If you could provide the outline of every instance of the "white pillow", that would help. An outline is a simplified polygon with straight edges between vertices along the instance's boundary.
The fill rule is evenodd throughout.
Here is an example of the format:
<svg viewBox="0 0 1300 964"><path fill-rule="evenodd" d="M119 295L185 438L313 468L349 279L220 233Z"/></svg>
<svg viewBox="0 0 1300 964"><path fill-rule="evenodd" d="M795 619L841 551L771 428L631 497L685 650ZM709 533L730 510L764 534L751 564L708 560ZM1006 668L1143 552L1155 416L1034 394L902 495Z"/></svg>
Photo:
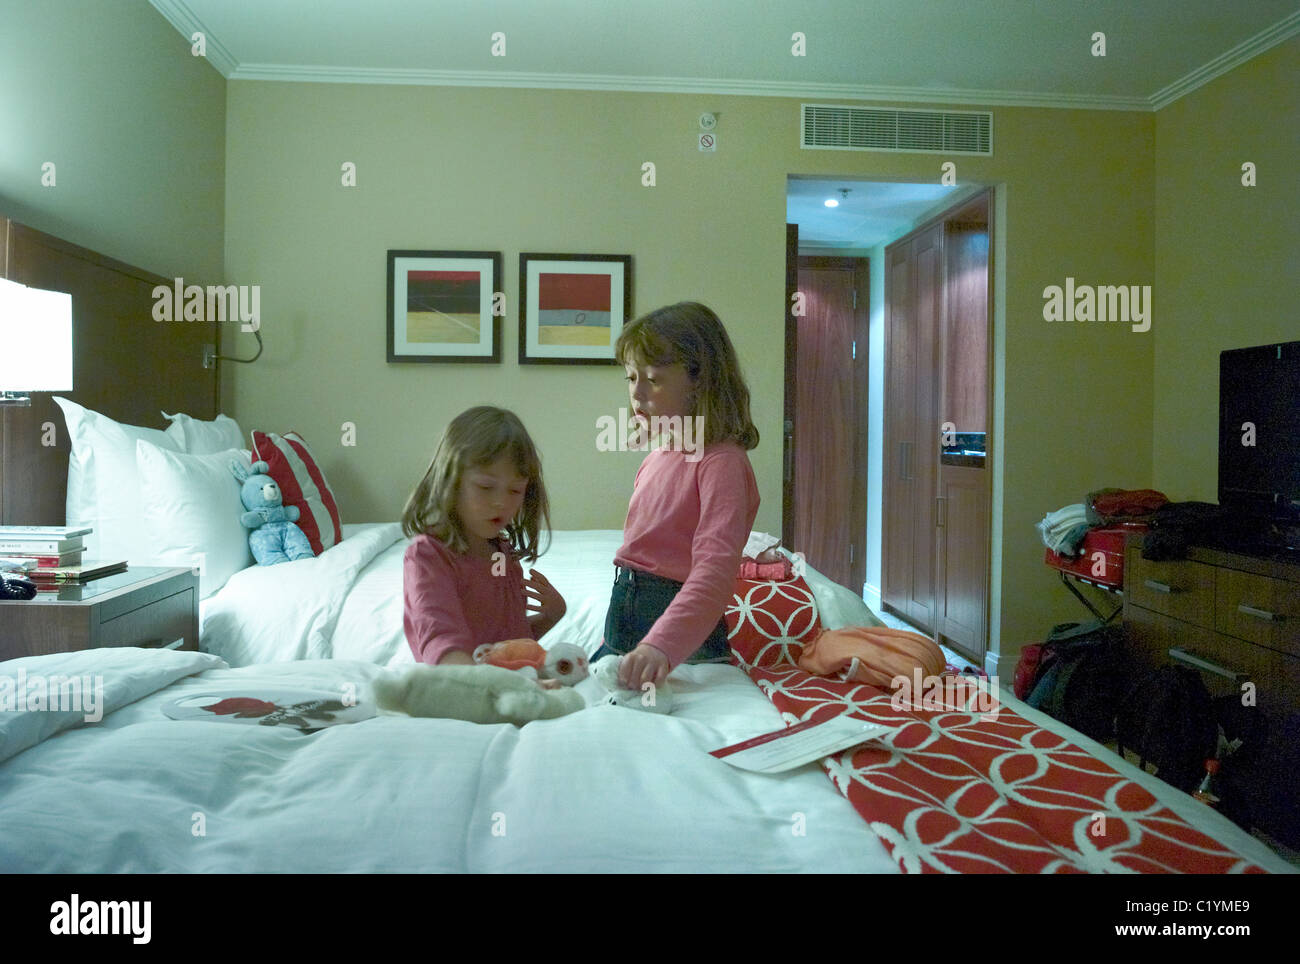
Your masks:
<svg viewBox="0 0 1300 964"><path fill-rule="evenodd" d="M143 440L164 449L177 450L176 444L164 431L120 423L62 397L55 396L54 400L63 410L71 444L66 508L66 525L90 525L94 531L84 537L85 559L123 560L141 566L148 561L148 546L141 522L141 482L136 459L136 441Z"/></svg>
<svg viewBox="0 0 1300 964"><path fill-rule="evenodd" d="M190 454L208 454L243 448L243 436L236 421L221 413L212 421L201 421L184 414L169 415L163 411L163 416L172 423L165 433L176 442L176 447L179 451Z"/></svg>
<svg viewBox="0 0 1300 964"><path fill-rule="evenodd" d="M241 486L229 467L233 461L250 468L248 452L235 449L198 455L173 452L141 440L137 442L137 460L143 484L143 527L152 546L151 556L155 564L199 567L199 598L204 599L221 589L232 575L253 563L248 541L249 532L239 520L244 510L240 498Z"/></svg>

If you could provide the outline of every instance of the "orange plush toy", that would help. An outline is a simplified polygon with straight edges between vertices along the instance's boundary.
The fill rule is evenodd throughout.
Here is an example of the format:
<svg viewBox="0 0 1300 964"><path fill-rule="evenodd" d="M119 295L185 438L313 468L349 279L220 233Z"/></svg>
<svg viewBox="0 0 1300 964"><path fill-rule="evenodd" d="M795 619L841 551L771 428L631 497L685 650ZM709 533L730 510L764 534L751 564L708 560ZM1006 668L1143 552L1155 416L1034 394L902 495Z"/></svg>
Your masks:
<svg viewBox="0 0 1300 964"><path fill-rule="evenodd" d="M534 640L521 638L490 644L484 644L476 648L473 654L474 662L519 671L533 679L556 680L567 686L573 686L588 676L588 657L580 647L567 643L555 643L549 651Z"/></svg>

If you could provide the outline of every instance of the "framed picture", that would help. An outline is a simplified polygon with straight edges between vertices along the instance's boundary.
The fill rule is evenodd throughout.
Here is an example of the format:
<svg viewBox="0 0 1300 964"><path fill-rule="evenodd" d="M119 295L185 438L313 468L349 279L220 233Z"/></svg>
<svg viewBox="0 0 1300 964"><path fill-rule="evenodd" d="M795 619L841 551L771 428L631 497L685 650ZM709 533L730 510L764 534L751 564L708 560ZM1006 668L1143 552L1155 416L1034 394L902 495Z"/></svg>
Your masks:
<svg viewBox="0 0 1300 964"><path fill-rule="evenodd" d="M503 290L502 256L500 252L391 250L387 251L387 362L466 362L497 363L501 362L502 319L493 316L494 292Z"/></svg>
<svg viewBox="0 0 1300 964"><path fill-rule="evenodd" d="M520 254L519 296L520 300L519 364L617 364L613 349L623 327L631 318L631 255Z"/></svg>

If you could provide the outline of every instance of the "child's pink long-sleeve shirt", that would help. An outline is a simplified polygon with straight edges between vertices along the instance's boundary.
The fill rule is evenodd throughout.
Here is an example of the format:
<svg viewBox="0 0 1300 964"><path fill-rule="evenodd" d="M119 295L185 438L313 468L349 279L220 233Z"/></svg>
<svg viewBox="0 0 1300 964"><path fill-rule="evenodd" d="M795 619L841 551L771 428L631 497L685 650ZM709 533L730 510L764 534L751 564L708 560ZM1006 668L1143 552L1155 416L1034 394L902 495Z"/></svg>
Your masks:
<svg viewBox="0 0 1300 964"><path fill-rule="evenodd" d="M456 553L432 536L421 534L412 538L406 549L403 562L405 635L416 661L435 666L449 650L458 650L470 655L478 645L533 636L527 617L522 568L504 541L497 544L505 554L503 575L493 575L493 560ZM500 559L496 571L502 572Z"/></svg>
<svg viewBox="0 0 1300 964"><path fill-rule="evenodd" d="M755 478L745 450L733 441L707 446L699 460L689 461L686 452L660 448L648 455L638 470L624 530L624 543L615 556L616 565L652 573L685 584L664 613L641 642L661 650L674 668L700 647L719 622L734 592L742 553L757 514L759 499Z"/></svg>

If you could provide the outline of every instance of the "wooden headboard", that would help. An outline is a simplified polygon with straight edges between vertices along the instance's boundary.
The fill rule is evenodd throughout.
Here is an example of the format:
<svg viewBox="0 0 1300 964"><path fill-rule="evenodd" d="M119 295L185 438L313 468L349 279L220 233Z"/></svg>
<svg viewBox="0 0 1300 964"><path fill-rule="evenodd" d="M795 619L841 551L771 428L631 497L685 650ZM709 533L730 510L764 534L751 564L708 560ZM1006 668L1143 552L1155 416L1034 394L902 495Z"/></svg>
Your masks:
<svg viewBox="0 0 1300 964"><path fill-rule="evenodd" d="M59 394L122 423L162 429L169 425L160 412L181 413L212 420L218 412L219 368L202 368L204 344L220 347L218 322L153 321L153 288L175 282L0 217L0 275L28 286L71 293L73 300L73 391ZM62 412L49 393L32 393L32 407L0 407L0 525L64 525L68 462L70 446Z"/></svg>

